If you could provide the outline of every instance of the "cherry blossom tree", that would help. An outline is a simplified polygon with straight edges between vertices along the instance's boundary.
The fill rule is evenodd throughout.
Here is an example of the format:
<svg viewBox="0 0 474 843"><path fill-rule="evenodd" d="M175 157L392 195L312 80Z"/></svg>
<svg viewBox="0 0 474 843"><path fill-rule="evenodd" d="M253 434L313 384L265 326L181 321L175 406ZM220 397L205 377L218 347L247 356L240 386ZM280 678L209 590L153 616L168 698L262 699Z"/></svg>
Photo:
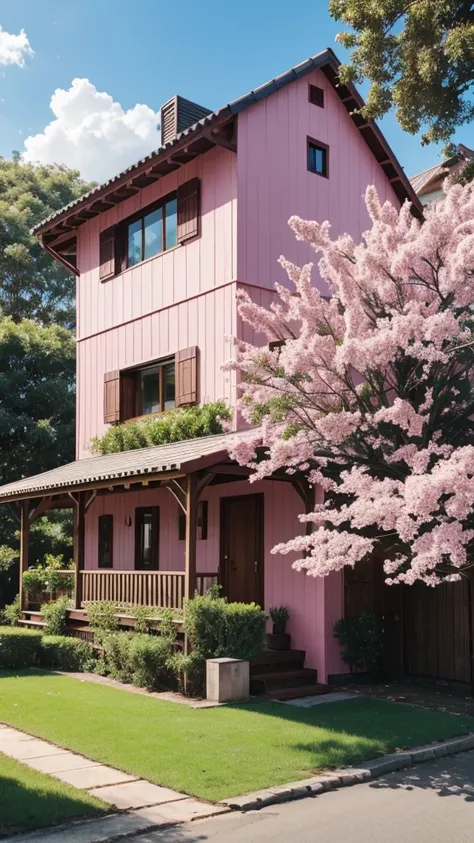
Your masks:
<svg viewBox="0 0 474 843"><path fill-rule="evenodd" d="M378 545L383 552L386 583L413 583L419 579L430 585L459 578L474 562L474 391L474 186L447 185L445 200L426 209L424 223L413 217L408 202L398 211L389 202L381 205L374 187L367 188L366 202L372 225L358 245L348 234L331 240L329 223L308 222L294 216L288 221L297 239L310 244L319 256L319 275L327 284L331 295L323 296L312 281L312 263L300 268L281 257L280 262L288 275L290 286L276 285L276 299L269 310L255 304L245 291L239 294L240 317L269 339L264 348L237 341L236 362L227 365L240 373L240 412L254 427L247 440L235 445L234 457L253 469L252 480L270 476L274 471L303 472L311 484L323 488L325 500L299 518L313 526L306 533L272 549L274 553L299 553L293 567L319 577L366 559Z"/></svg>

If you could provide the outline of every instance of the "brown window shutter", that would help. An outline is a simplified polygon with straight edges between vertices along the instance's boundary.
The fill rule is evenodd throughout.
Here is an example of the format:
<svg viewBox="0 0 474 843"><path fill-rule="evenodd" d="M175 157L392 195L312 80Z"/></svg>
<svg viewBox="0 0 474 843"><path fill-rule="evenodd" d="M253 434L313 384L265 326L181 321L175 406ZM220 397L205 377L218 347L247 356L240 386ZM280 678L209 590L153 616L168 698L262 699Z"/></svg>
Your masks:
<svg viewBox="0 0 474 843"><path fill-rule="evenodd" d="M122 372L121 379L121 420L124 421L140 415L140 410L136 405L136 397L137 393L136 386L136 378L133 372L130 373Z"/></svg>
<svg viewBox="0 0 474 843"><path fill-rule="evenodd" d="M100 233L100 252L99 256L100 272L100 280L104 280L111 277L115 274L115 234L116 226L114 225Z"/></svg>
<svg viewBox="0 0 474 843"><path fill-rule="evenodd" d="M200 228L200 180L195 178L178 187L177 202L177 239L178 243L182 243L194 237L198 236Z"/></svg>
<svg viewBox="0 0 474 843"><path fill-rule="evenodd" d="M104 423L112 423L120 420L120 373L118 369L104 374Z"/></svg>
<svg viewBox="0 0 474 843"><path fill-rule="evenodd" d="M187 406L198 403L198 348L194 346L178 352L175 359L176 373L176 395L175 402L177 407L183 406Z"/></svg>

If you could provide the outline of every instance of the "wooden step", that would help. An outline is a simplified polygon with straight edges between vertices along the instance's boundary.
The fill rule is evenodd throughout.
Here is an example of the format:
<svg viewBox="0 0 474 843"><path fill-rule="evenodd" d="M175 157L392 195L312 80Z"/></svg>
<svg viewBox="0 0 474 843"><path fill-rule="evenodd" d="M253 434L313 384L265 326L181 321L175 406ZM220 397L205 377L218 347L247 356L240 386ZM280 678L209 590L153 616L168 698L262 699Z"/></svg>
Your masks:
<svg viewBox="0 0 474 843"><path fill-rule="evenodd" d="M22 626L30 626L38 628L45 628L47 627L47 623L38 619L38 620L19 619L18 623Z"/></svg>
<svg viewBox="0 0 474 843"><path fill-rule="evenodd" d="M250 675L259 674L270 672L303 668L305 659L305 651L301 650L291 650L281 651L264 650L257 658L252 660L250 664Z"/></svg>
<svg viewBox="0 0 474 843"><path fill-rule="evenodd" d="M309 696L313 696L322 695L330 693L333 689L329 686L318 684L308 685L292 688L284 688L272 690L268 694L269 697L278 701L284 701L301 698Z"/></svg>
<svg viewBox="0 0 474 843"><path fill-rule="evenodd" d="M251 678L251 688L252 692L262 691L266 693L271 693L274 689L294 688L306 685L312 685L317 684L317 671L309 668L297 668L299 669L276 670L272 672L266 672L253 674Z"/></svg>

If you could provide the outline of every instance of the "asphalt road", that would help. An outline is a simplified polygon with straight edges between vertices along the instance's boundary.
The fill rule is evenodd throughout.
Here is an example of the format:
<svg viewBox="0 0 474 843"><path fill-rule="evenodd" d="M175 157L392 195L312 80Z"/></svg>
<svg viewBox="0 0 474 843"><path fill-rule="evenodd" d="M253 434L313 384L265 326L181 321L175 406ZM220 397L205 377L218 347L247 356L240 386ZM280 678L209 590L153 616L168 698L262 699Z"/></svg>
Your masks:
<svg viewBox="0 0 474 843"><path fill-rule="evenodd" d="M136 837L134 843L197 843L203 841L214 843L322 843L474 843L474 750L454 757L412 768L404 772L392 774L371 783L362 784L302 800L243 814L234 813Z"/></svg>

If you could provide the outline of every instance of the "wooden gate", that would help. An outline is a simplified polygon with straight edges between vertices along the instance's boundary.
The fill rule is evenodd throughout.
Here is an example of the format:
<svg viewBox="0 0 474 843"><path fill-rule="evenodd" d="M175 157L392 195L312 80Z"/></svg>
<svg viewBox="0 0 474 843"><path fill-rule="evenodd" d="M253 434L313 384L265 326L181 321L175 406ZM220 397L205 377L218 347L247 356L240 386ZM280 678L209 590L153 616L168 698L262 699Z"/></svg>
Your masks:
<svg viewBox="0 0 474 843"><path fill-rule="evenodd" d="M471 598L469 582L465 577L461 582L444 584L433 588L420 582L412 586L385 586L382 565L375 557L345 570L345 616L353 616L361 612L373 612L380 617L383 630L384 642L381 668L392 674L404 674L425 678L430 678L467 683L471 683L471 652L473 637L473 621L470 603Z"/></svg>
<svg viewBox="0 0 474 843"><path fill-rule="evenodd" d="M465 578L460 582L443 584L434 588L426 586L421 582L409 587L404 587L404 652L406 673L413 675L467 683L471 682L471 622L469 581Z"/></svg>

